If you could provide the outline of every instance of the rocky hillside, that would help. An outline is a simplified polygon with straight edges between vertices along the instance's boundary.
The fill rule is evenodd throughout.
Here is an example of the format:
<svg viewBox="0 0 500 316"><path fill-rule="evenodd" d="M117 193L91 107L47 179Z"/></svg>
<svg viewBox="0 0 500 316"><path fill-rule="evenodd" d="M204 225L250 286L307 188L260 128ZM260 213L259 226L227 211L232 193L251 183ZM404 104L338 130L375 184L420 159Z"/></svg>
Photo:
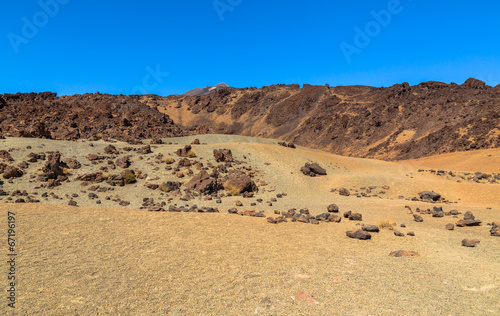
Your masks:
<svg viewBox="0 0 500 316"><path fill-rule="evenodd" d="M437 82L426 82L413 86L404 83L385 88L361 86L344 86L276 85L259 88L236 88L215 89L212 94L191 96L179 95L164 97L152 95L134 96L91 94L57 97L55 93L8 94L0 95L0 135L50 138L72 140L82 138L92 139L111 138L132 142L146 138L157 138L195 134L218 133L281 139L295 144L348 156L376 158L389 160L415 158L450 152L500 147L500 86L490 87L475 79L469 79L462 85Z"/></svg>
<svg viewBox="0 0 500 316"><path fill-rule="evenodd" d="M222 133L282 139L300 145L349 156L366 157L392 160L414 158L449 152L500 147L500 86L490 87L478 80L471 78L461 85L436 82L426 82L413 86L404 83L385 88L361 86L340 86L336 87L303 85L274 85L261 88L225 89L206 96L171 96L164 98L143 96L142 102L168 115L190 133Z"/></svg>
<svg viewBox="0 0 500 316"><path fill-rule="evenodd" d="M131 142L146 138L158 138L184 135L184 133L168 116L139 102L139 96L119 96L100 94L89 94L57 97L55 93L45 92L44 93L10 94L0 95L0 134L21 137L32 137L68 140L84 139L114 138Z"/></svg>

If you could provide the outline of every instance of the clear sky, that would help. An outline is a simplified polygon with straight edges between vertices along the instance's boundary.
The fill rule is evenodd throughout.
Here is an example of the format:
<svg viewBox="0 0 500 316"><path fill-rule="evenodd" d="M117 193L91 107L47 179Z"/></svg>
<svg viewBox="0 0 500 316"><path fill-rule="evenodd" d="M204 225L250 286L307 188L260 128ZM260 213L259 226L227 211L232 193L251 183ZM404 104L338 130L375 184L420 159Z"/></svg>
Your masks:
<svg viewBox="0 0 500 316"><path fill-rule="evenodd" d="M500 83L500 1L482 1L375 0L369 1L297 0L119 0L36 0L30 1L18 0L0 2L0 93L55 91L61 95L91 92L118 94L149 93L162 95L179 94L191 89L224 82L235 87L261 86L281 83L388 86L406 81L413 85L430 80L461 83L470 77L478 78L493 86Z"/></svg>

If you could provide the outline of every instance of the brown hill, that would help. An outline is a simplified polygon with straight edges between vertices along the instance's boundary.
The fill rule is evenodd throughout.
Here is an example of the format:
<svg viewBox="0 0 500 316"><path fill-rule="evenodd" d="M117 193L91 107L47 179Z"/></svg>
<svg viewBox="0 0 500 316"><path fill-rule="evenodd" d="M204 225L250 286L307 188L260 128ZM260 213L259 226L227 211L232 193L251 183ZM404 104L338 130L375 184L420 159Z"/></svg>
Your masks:
<svg viewBox="0 0 500 316"><path fill-rule="evenodd" d="M219 91L205 96L174 96L152 99L146 96L142 100L149 105L157 108L192 133L222 133L280 139L313 148L324 150L343 155L384 159L409 159L450 152L500 147L500 86L493 88L476 79L469 79L462 85L433 82L425 82L415 86L405 83L386 88L379 88L363 86L340 86L336 87L303 85L272 85L260 89L252 88Z"/></svg>
<svg viewBox="0 0 500 316"><path fill-rule="evenodd" d="M22 137L29 137L50 138L68 140L106 138L113 138L133 142L146 138L156 138L178 136L183 135L182 129L176 126L168 116L139 102L139 96L133 96L97 94L89 94L57 97L56 93L44 92L45 93L5 94L0 96L0 134Z"/></svg>
<svg viewBox="0 0 500 316"><path fill-rule="evenodd" d="M90 94L58 97L53 93L10 94L0 95L0 135L39 137L72 140L80 138L113 138L133 142L141 139L212 133L234 134L284 140L304 146L349 156L385 159L410 159L451 152L500 147L500 86L490 87L475 79L470 79L461 85L431 81L412 86L404 83L385 88L362 86L346 86L274 85L261 88L227 89L215 89L213 94L194 96L175 95L166 97L152 95L136 96Z"/></svg>

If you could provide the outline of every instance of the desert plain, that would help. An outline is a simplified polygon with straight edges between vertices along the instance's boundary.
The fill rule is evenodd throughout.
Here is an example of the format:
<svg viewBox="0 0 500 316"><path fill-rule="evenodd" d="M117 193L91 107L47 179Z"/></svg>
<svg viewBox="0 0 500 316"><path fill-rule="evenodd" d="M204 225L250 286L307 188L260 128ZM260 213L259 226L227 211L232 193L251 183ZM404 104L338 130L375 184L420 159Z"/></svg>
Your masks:
<svg viewBox="0 0 500 316"><path fill-rule="evenodd" d="M500 311L500 238L489 232L500 217L500 152L498 148L444 154L417 159L394 161L347 157L299 146L292 148L278 145L279 140L229 135L209 134L183 137L164 138L159 142L134 145L114 140L77 141L8 137L0 140L0 146L12 159L4 164L16 166L32 153L46 155L23 167L21 176L2 180L0 202L2 229L0 235L6 255L8 211L16 214L16 315L497 315ZM232 196L225 182L232 169L242 172L256 185L252 193ZM64 177L59 184L46 178L52 152L59 152L61 166L70 158L79 163L79 168L61 167ZM187 189L189 182L204 170L220 181L224 187L204 192ZM377 225L381 231L370 233L372 239L362 240L347 237L346 232L358 230L368 225ZM317 163L327 174L312 177L300 171L306 163ZM480 225L460 227L455 224L471 211ZM233 161L217 161L213 150L230 149ZM137 178L122 186L122 178L113 176L131 169ZM437 192L441 197L435 200L420 197L422 191ZM5 291L0 313L11 314ZM342 215L349 211L362 214L362 220L352 220ZM464 239L477 239L481 242L474 247L461 246ZM389 256L392 251L416 252L417 256ZM193 149L187 158L177 155L187 144ZM178 188L162 190L162 183L178 183ZM337 222L317 216L326 213L341 219ZM128 166L121 168L116 161L126 156ZM291 209L304 220L285 215ZM2 260L2 272L9 269L7 260ZM424 221L418 223L413 215L420 215ZM443 216L432 216L442 207ZM104 175L96 182L96 171ZM454 230L445 229L446 224L453 224ZM334 203L339 210L328 209Z"/></svg>

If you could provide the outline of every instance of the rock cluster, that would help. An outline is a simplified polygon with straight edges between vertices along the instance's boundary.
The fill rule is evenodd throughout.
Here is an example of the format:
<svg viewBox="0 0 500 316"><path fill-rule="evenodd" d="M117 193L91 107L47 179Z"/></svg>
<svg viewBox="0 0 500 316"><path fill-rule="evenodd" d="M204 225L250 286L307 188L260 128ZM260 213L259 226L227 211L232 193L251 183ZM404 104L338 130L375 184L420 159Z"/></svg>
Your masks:
<svg viewBox="0 0 500 316"><path fill-rule="evenodd" d="M315 177L318 175L326 175L326 170L320 166L319 165L318 163L305 163L305 167L304 165L300 170L304 175L309 175L307 176Z"/></svg>

